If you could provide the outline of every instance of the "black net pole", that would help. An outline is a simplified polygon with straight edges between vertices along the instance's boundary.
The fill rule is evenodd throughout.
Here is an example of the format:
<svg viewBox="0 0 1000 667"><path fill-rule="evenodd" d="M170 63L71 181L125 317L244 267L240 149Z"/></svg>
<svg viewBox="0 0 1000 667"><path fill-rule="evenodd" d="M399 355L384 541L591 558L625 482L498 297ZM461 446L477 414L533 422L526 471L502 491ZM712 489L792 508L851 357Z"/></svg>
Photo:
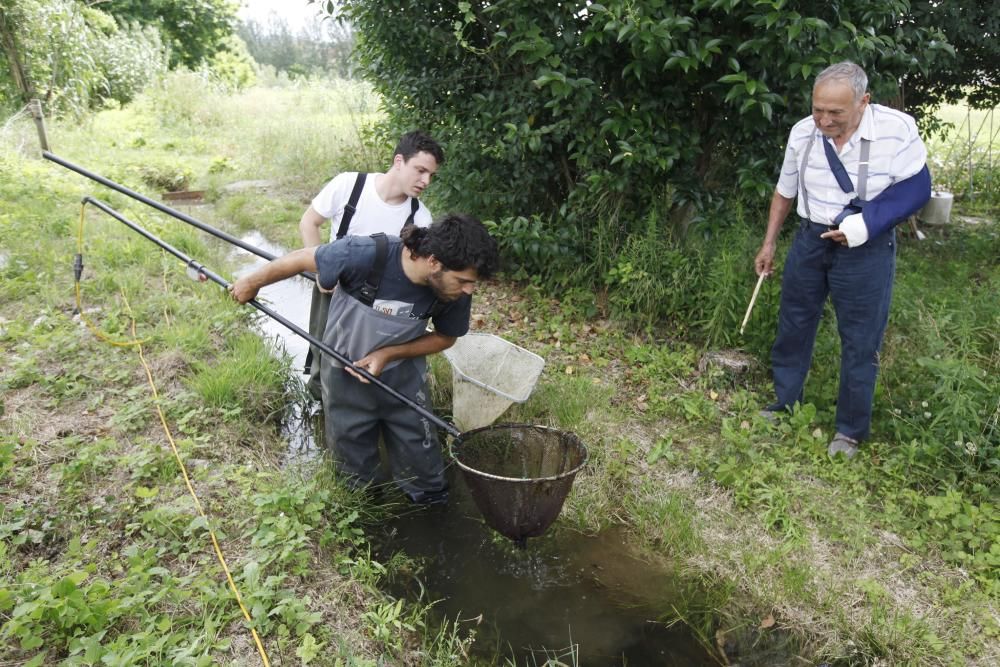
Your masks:
<svg viewBox="0 0 1000 667"><path fill-rule="evenodd" d="M425 408L362 368L354 366L352 361L282 316L254 299L246 303L273 319L321 350L325 354L345 365L351 366L352 370L417 412L422 416L460 440L462 433L456 427L441 419ZM196 271L200 279L211 280L226 290L230 286L229 282L192 258L154 235L136 223L129 220L108 205L87 195L81 202L94 206L184 262L188 269Z"/></svg>
<svg viewBox="0 0 1000 667"><path fill-rule="evenodd" d="M150 198L60 157L48 151L43 151L42 156L46 159L96 182L190 225L198 229L267 260L274 260L278 256L258 248L242 240ZM315 280L315 275L308 272L299 274L310 280ZM96 200L89 200L96 204Z"/></svg>

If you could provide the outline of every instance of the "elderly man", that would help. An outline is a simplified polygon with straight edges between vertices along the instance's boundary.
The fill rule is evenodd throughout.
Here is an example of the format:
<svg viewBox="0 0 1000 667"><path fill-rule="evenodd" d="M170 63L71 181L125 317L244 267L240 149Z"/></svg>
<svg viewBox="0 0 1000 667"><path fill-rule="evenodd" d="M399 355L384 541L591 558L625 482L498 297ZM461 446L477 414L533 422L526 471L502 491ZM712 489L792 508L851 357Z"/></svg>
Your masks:
<svg viewBox="0 0 1000 667"><path fill-rule="evenodd" d="M830 66L818 75L813 88L811 116L797 123L790 132L781 173L772 199L764 241L754 261L757 275L772 273L777 236L796 198L799 227L785 263L777 335L772 351L772 369L777 401L764 410L765 417L801 402L823 304L829 294L836 314L842 350L835 434L827 449L830 457L842 452L849 459L857 453L859 444L869 433L879 351L888 318L895 267L895 226L920 209L930 198L930 176L926 166L926 150L910 115L870 102L864 69L848 61Z"/></svg>

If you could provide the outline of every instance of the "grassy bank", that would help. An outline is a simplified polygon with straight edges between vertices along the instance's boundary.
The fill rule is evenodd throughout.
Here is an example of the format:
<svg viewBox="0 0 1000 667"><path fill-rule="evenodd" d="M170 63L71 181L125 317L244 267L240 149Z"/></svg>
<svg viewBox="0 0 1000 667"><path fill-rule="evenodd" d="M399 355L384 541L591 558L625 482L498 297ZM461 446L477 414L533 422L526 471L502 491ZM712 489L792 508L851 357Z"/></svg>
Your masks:
<svg viewBox="0 0 1000 667"><path fill-rule="evenodd" d="M901 238L895 303L884 352L873 439L854 462L830 461L824 452L832 430L838 349L832 318L823 320L806 406L774 425L755 416L768 398L766 364L778 296L776 283L765 286L745 338L735 335L753 282L749 267L760 229L732 227L697 245L627 262L606 295L496 280L476 299L476 329L497 333L546 357L548 364L533 397L503 419L558 426L578 433L591 448L591 462L574 487L556 529L591 532L617 522L649 553L672 559L700 593L685 609L664 609L664 619L690 623L711 646L791 643L802 659L789 664L995 664L1000 661L998 474L1000 470L1000 303L1000 243L995 225L928 230L928 241ZM383 511L339 490L322 464L282 469L278 423L293 395L286 365L249 332L252 311L229 303L218 287L189 281L179 263L93 209L85 215L81 300L85 318L114 342L142 341L142 350L101 341L77 315L72 271L82 194L95 194L223 275L232 275L226 249L201 234L11 147L30 146L32 126L8 128L0 163L0 344L6 361L0 374L0 622L4 659L42 664L256 664L257 650L211 546L211 527L273 664L465 664L470 627L432 624L424 607L388 599L378 581L406 563L373 561L363 531ZM288 248L297 245L297 219L315 189L339 169L378 169L385 159L356 138L373 108L363 93L328 85L221 96L195 81L176 78L132 109L104 112L81 126L50 121L54 152L150 195L180 187L205 190L214 207L193 214L232 232L255 229ZM637 328L610 314L639 310L641 299L675 298L677 320ZM181 475L171 439L208 519L203 518ZM230 191L228 183L267 178L265 189ZM438 360L439 403L447 405L447 371ZM680 279L655 282L657 267L672 267Z"/></svg>

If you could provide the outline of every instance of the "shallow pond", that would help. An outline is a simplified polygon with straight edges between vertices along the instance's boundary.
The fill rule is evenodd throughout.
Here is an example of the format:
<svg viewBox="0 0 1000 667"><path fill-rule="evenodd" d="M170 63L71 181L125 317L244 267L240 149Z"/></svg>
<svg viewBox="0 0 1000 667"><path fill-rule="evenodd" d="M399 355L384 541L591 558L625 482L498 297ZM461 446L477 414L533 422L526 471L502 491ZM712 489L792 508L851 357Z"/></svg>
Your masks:
<svg viewBox="0 0 1000 667"><path fill-rule="evenodd" d="M473 650L485 660L516 660L517 665L540 665L553 658L567 665L623 666L628 665L719 665L719 660L707 652L690 629L680 623L669 625L656 619L678 599L675 579L661 567L638 559L629 549L623 531L608 531L593 537L562 529L530 540L522 550L484 525L461 479L456 474L449 505L401 513L371 538L383 562L398 550L422 564L416 576L398 576L390 584L391 594L437 602L435 612L451 619L461 619L463 628L476 623L477 639Z"/></svg>

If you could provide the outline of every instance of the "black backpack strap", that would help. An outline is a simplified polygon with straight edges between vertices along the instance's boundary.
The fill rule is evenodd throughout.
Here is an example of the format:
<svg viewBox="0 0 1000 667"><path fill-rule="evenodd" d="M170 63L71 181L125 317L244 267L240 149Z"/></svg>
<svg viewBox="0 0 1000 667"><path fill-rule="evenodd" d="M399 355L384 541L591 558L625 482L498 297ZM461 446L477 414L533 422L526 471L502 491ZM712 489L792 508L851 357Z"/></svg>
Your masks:
<svg viewBox="0 0 1000 667"><path fill-rule="evenodd" d="M388 251L387 236L383 233L372 234L371 237L375 242L375 256L374 261L365 282L360 291L358 300L367 306L372 307L386 266Z"/></svg>
<svg viewBox="0 0 1000 667"><path fill-rule="evenodd" d="M410 224L414 223L415 214L419 209L420 204L418 199L415 197L411 197L411 211L405 222L403 227Z"/></svg>
<svg viewBox="0 0 1000 667"><path fill-rule="evenodd" d="M366 173L359 172L347 204L344 209L337 234L336 239L343 238L347 232L351 221L357 209L357 205L364 187L366 177Z"/></svg>

